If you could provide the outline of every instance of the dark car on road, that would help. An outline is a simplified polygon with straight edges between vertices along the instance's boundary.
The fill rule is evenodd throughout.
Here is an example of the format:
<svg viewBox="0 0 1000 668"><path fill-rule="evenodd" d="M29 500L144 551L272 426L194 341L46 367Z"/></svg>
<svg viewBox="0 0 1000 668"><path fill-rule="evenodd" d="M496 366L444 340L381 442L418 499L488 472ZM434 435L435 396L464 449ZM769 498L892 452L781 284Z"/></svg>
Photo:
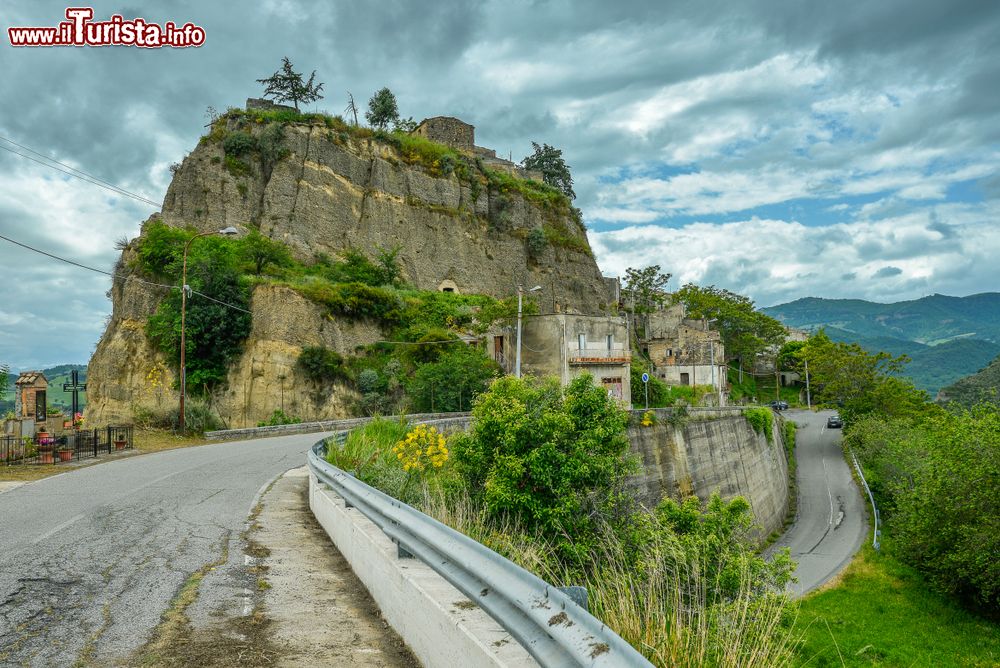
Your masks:
<svg viewBox="0 0 1000 668"><path fill-rule="evenodd" d="M768 406L777 411L786 410L789 408L789 404L784 401L775 400L777 401L772 401L767 404Z"/></svg>
<svg viewBox="0 0 1000 668"><path fill-rule="evenodd" d="M827 423L827 428L842 428L843 424L842 420L839 415L833 415L828 418Z"/></svg>

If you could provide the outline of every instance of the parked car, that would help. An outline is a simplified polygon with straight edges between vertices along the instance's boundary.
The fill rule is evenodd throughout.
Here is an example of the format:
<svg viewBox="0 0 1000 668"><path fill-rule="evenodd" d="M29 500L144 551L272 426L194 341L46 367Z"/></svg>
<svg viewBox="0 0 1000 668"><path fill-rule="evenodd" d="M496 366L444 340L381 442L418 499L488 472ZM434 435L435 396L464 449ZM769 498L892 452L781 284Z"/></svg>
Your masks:
<svg viewBox="0 0 1000 668"><path fill-rule="evenodd" d="M789 408L789 404L784 401L776 400L768 403L767 405L773 409L777 411L786 410Z"/></svg>
<svg viewBox="0 0 1000 668"><path fill-rule="evenodd" d="M843 424L842 420L839 415L833 415L828 418L827 423L827 428L842 428Z"/></svg>

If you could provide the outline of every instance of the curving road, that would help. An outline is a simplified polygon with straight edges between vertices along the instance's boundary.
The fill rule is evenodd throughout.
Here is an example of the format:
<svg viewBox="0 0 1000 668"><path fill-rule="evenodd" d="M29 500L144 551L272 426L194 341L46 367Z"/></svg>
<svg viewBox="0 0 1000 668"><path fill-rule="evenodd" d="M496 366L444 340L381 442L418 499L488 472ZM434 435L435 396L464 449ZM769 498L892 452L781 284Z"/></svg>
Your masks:
<svg viewBox="0 0 1000 668"><path fill-rule="evenodd" d="M166 610L177 607L182 586L196 573L204 574L198 599L183 611L195 627L227 614L248 614L256 580L243 549L243 533L257 498L276 476L304 462L306 449L324 435L308 434L188 448L108 462L28 484L0 494L0 665L56 666L121 664L147 642Z"/></svg>
<svg viewBox="0 0 1000 668"><path fill-rule="evenodd" d="M783 536L768 549L769 554L782 547L789 547L793 559L799 564L795 574L799 581L788 586L794 596L802 596L833 578L849 563L865 539L868 529L865 506L861 494L854 481L841 449L841 430L826 428L826 420L834 411L789 410L784 415L798 424L796 451L798 494L798 510L795 522Z"/></svg>

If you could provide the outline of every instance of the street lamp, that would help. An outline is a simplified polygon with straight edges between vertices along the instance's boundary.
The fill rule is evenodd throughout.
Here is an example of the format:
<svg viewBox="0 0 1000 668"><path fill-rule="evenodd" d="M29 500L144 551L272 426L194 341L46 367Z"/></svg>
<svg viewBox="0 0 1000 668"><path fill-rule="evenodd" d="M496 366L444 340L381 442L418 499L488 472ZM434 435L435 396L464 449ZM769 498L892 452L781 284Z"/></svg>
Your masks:
<svg viewBox="0 0 1000 668"><path fill-rule="evenodd" d="M186 298L190 289L186 280L188 252L192 243L196 238L216 234L231 236L239 233L235 227L230 226L216 231L204 232L191 237L186 244L184 249L182 271L182 290L180 348L180 402L179 429L182 434L185 430L186 369L185 365L186 341L185 319L186 313Z"/></svg>
<svg viewBox="0 0 1000 668"><path fill-rule="evenodd" d="M718 396L718 404L720 408L722 404L722 396L721 389L716 384L716 371L714 357L714 342L709 338L711 373L711 383L712 381L713 392L717 392ZM708 332L708 327L712 322L717 322L717 317L709 320L705 321L705 331Z"/></svg>
<svg viewBox="0 0 1000 668"><path fill-rule="evenodd" d="M518 299L517 322L516 347L515 378L521 378L521 349L522 327L522 298L523 290L521 286L518 286ZM541 290L541 286L538 285L528 290L529 293Z"/></svg>

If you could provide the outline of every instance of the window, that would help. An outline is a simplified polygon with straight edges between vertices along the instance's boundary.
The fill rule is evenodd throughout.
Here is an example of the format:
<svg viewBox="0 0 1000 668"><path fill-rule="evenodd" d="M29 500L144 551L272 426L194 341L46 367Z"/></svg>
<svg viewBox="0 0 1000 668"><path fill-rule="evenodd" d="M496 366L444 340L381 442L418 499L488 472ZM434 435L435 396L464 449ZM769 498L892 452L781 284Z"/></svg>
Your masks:
<svg viewBox="0 0 1000 668"><path fill-rule="evenodd" d="M582 334L578 334L578 349L581 351L585 350L586 346L586 335L581 333Z"/></svg>
<svg viewBox="0 0 1000 668"><path fill-rule="evenodd" d="M606 335L607 350L610 351L614 348L613 347L614 338L613 334Z"/></svg>
<svg viewBox="0 0 1000 668"><path fill-rule="evenodd" d="M690 378L689 373L681 373L680 376L680 381L682 385L690 385Z"/></svg>

